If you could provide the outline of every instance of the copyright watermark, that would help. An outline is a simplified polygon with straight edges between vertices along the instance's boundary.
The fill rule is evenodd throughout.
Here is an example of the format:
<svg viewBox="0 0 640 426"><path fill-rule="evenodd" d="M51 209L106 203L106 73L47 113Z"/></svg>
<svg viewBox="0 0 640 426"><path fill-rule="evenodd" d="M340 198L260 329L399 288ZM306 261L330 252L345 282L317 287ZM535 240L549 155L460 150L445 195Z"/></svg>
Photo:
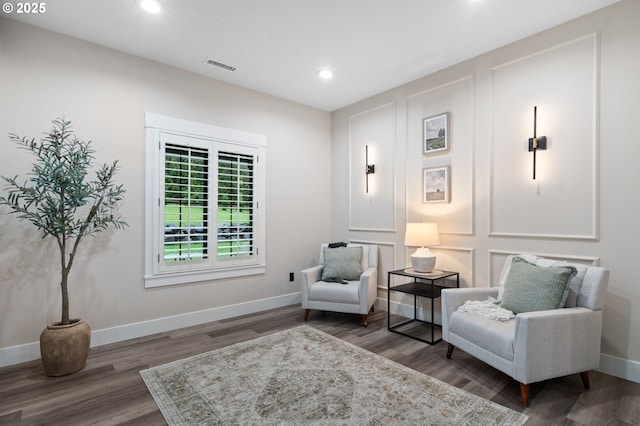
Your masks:
<svg viewBox="0 0 640 426"><path fill-rule="evenodd" d="M19 2L14 4L9 2L5 2L2 6L3 13L8 14L14 13L19 14L41 14L46 12L46 2Z"/></svg>

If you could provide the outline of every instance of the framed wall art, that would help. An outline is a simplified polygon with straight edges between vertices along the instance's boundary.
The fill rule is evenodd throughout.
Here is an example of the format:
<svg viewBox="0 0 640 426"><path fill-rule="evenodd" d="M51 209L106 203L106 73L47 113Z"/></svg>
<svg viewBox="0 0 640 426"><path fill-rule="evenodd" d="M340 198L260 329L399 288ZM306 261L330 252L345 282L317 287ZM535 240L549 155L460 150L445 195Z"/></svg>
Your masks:
<svg viewBox="0 0 640 426"><path fill-rule="evenodd" d="M447 112L423 119L423 155L441 154L446 152L450 149L449 132L448 124L449 122L449 113Z"/></svg>
<svg viewBox="0 0 640 426"><path fill-rule="evenodd" d="M450 202L450 186L449 182L450 178L450 166L440 166L438 167L427 168L423 169L423 203L446 203Z"/></svg>

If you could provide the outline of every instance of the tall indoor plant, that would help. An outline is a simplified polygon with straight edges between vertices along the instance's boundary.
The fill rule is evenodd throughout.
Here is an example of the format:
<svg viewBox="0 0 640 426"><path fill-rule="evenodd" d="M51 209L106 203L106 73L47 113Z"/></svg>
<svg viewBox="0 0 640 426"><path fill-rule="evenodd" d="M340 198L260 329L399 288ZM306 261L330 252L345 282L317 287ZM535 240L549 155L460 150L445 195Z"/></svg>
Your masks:
<svg viewBox="0 0 640 426"><path fill-rule="evenodd" d="M127 223L119 213L118 208L123 198L124 187L114 183L114 177L118 169L118 160L96 168L94 180L89 180L88 175L93 166L94 154L90 141L86 142L78 139L72 131L71 122L59 117L53 121L52 129L39 141L11 134L9 138L21 148L29 151L35 157L31 171L21 184L18 177L2 177L7 184L7 195L0 197L0 204L7 205L19 220L27 220L43 232L43 238L50 237L56 240L60 253L62 309L61 321L50 325L44 330L40 338L41 355L47 374L55 376L69 374L84 368L89 351L90 337L90 328L83 320L70 318L69 307L68 278L82 240L87 236L105 230L111 226L120 229L126 227Z"/></svg>

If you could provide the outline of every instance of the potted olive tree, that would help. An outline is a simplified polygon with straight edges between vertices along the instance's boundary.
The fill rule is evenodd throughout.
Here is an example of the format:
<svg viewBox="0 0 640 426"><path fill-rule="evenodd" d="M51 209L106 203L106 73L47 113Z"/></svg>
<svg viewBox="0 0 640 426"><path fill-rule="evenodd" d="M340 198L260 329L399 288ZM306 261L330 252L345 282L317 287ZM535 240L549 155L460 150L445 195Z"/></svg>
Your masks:
<svg viewBox="0 0 640 426"><path fill-rule="evenodd" d="M95 152L90 143L79 140L72 131L71 122L60 118L53 121L52 129L41 140L22 138L14 134L9 135L9 139L35 156L31 171L23 181L16 177L2 177L8 186L6 196L0 196L0 204L7 205L19 220L27 220L43 233L43 238L54 238L60 251L62 310L61 320L48 326L40 335L40 349L45 372L52 376L66 375L81 370L86 364L90 343L90 328L83 319L71 318L69 312L68 278L82 240L89 235L95 234L112 226L120 230L128 225L117 209L123 199L124 187L114 183L114 176L118 169L118 161L98 167L95 171L95 179L89 181L88 174L92 169Z"/></svg>

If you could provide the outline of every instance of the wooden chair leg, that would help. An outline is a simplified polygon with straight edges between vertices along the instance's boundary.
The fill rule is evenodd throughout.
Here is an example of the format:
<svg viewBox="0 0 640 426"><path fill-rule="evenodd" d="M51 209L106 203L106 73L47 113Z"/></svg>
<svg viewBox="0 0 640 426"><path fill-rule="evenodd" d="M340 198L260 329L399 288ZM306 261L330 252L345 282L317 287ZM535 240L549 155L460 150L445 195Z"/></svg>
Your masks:
<svg viewBox="0 0 640 426"><path fill-rule="evenodd" d="M455 348L455 346L449 343L448 344L447 351L446 355L447 359L450 359L453 351Z"/></svg>
<svg viewBox="0 0 640 426"><path fill-rule="evenodd" d="M522 405L526 408L528 406L529 398L530 385L528 384L524 384L520 383L520 388Z"/></svg>
<svg viewBox="0 0 640 426"><path fill-rule="evenodd" d="M304 316L304 321L306 322L308 319L310 311L310 309L305 309Z"/></svg>
<svg viewBox="0 0 640 426"><path fill-rule="evenodd" d="M360 316L362 317L361 321L363 326L366 327L368 326L368 315L364 314Z"/></svg>
<svg viewBox="0 0 640 426"><path fill-rule="evenodd" d="M590 389L590 383L589 378L588 371L586 371L580 373L580 377L581 377L584 388L585 389Z"/></svg>

